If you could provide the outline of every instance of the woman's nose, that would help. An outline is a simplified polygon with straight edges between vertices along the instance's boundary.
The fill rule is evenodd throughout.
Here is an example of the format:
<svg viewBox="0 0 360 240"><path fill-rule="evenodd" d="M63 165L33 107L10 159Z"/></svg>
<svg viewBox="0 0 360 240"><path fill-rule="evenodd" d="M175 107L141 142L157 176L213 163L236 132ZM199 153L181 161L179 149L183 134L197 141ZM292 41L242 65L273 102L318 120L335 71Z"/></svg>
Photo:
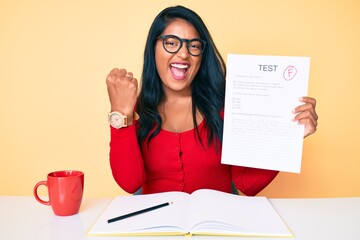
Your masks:
<svg viewBox="0 0 360 240"><path fill-rule="evenodd" d="M186 44L187 43L183 43L181 47L177 53L178 56L182 58L187 58L189 54Z"/></svg>

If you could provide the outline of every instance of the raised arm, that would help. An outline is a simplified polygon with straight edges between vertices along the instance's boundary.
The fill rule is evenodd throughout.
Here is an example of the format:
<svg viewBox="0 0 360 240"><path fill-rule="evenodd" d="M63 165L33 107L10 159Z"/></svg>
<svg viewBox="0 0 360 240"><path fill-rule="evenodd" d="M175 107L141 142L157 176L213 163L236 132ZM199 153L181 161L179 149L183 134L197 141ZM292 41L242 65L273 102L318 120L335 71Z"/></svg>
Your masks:
<svg viewBox="0 0 360 240"><path fill-rule="evenodd" d="M110 156L110 162L113 175L116 181L122 189L130 193L137 191L143 184L145 176L144 166L139 145L137 139L135 123L129 121L128 126L117 129L111 127ZM138 90L138 83L136 78L133 78L133 74L123 69L114 68L108 75L106 79L107 89L111 106L111 112L117 112L125 116L132 115L137 98Z"/></svg>

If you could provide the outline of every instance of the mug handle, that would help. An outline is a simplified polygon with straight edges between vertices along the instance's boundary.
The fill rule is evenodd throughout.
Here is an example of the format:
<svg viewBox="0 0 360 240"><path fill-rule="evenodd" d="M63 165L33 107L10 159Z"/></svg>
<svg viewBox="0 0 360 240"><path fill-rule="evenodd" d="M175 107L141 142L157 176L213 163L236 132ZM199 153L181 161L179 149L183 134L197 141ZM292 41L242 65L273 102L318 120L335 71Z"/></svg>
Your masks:
<svg viewBox="0 0 360 240"><path fill-rule="evenodd" d="M34 196L36 200L42 204L47 205L51 205L50 203L50 199L49 201L45 201L41 199L40 198L38 195L37 190L39 186L43 185L47 187L47 181L41 181L37 183L34 188L33 191Z"/></svg>

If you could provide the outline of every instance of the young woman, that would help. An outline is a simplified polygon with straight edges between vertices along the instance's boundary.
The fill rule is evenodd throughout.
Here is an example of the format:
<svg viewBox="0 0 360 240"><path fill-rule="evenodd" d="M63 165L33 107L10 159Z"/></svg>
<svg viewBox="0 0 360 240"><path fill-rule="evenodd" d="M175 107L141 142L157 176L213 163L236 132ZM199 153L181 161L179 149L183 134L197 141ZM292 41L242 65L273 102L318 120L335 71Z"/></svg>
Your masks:
<svg viewBox="0 0 360 240"><path fill-rule="evenodd" d="M214 43L208 30L200 17L193 11L181 6L165 8L155 19L149 31L144 54L144 62L140 93L138 97L138 82L131 72L124 69L113 69L106 79L111 108L109 119L111 127L110 162L114 178L121 188L132 194L141 187L143 193L154 193L168 191L182 191L190 193L198 189L205 188L228 192L232 191L232 183L245 195L255 195L270 183L279 172L276 171L226 165L221 164L221 148L223 125L226 68L223 60ZM315 110L315 98L302 97L303 104L294 110L296 120L305 126L304 138L316 131L317 117Z"/></svg>

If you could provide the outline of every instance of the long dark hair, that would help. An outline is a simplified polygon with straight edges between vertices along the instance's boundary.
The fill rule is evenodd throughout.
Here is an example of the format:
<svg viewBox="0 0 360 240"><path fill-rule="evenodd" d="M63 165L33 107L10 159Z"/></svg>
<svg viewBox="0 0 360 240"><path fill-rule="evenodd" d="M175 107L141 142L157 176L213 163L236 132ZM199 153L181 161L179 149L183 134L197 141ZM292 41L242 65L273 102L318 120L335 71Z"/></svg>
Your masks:
<svg viewBox="0 0 360 240"><path fill-rule="evenodd" d="M148 136L150 140L157 135L161 129L161 125L162 121L157 109L158 104L163 100L164 94L160 78L156 69L155 56L155 46L157 39L162 33L171 21L175 19L182 19L192 24L198 32L201 38L207 42L202 58L201 66L191 85L192 91L192 109L193 121L197 136L199 136L196 119L196 109L202 114L209 132L208 145L217 138L222 142L223 126L223 122L220 113L224 106L226 67L224 61L216 47L208 30L204 23L198 14L191 10L182 6L175 6L166 8L156 16L150 28L147 39L144 54L144 64L142 74L141 88L137 104L136 109L140 117L139 122L138 135L138 139L141 144Z"/></svg>

